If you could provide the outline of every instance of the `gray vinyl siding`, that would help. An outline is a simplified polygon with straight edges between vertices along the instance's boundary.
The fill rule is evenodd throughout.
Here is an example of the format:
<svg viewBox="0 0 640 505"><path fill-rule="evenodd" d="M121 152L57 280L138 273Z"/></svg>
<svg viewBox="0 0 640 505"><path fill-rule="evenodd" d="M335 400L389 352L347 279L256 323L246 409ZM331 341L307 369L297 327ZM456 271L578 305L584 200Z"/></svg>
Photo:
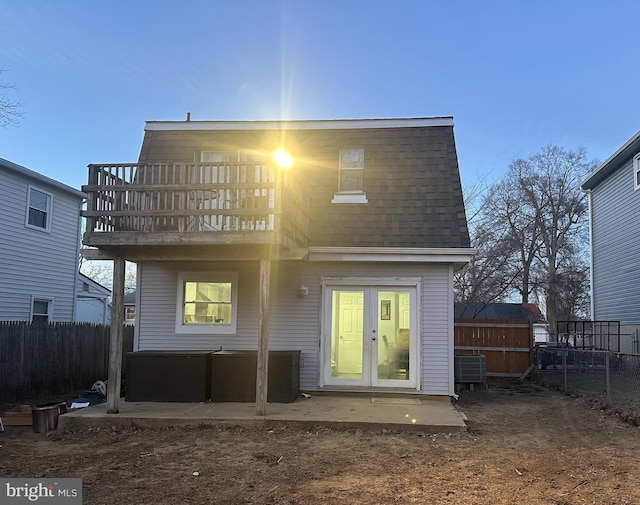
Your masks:
<svg viewBox="0 0 640 505"><path fill-rule="evenodd" d="M79 233L79 215L81 199L47 184L0 167L0 320L30 320L31 296L54 299L52 321L74 321L76 271L78 267ZM25 227L28 191L29 185L52 195L51 227L50 233Z"/></svg>
<svg viewBox="0 0 640 505"><path fill-rule="evenodd" d="M422 287L422 332L423 336L422 345L422 370L423 390L427 387L429 394L440 394L445 395L454 393L453 374L453 289L450 268L447 264L432 268L429 275L424 277Z"/></svg>
<svg viewBox="0 0 640 505"><path fill-rule="evenodd" d="M335 263L275 262L272 267L270 303L270 350L300 350L303 363L300 370L302 388L306 390L318 390L320 377L321 279L325 277L418 277L422 279L422 290L418 296L422 303L421 318L421 391L428 394L446 395L453 394L452 375L453 311L449 265L412 265ZM139 267L139 293L140 299L137 323L138 338L135 350L220 349L256 349L259 322L258 287L258 262L187 263L167 262L140 262ZM239 286L237 330L235 335L199 335L175 333L176 303L178 273L185 271L222 271L239 273ZM298 296L298 287L303 284L309 287L309 294L305 297Z"/></svg>
<svg viewBox="0 0 640 505"><path fill-rule="evenodd" d="M634 191L633 169L630 161L605 179L592 190L591 201L593 272L594 320L619 320L623 324L640 324L640 271L638 257L640 248L640 190Z"/></svg>

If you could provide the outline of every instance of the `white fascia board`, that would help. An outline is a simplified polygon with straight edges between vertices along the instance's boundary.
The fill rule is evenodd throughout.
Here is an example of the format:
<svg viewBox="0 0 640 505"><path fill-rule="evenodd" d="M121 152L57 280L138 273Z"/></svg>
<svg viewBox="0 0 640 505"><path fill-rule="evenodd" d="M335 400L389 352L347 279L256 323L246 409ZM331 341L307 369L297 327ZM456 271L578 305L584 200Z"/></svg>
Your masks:
<svg viewBox="0 0 640 505"><path fill-rule="evenodd" d="M453 126L453 116L444 116L442 117L420 118L371 119L308 120L256 121L146 121L145 126L145 131L195 131L236 130L240 131L247 130L328 130L351 129L397 128L418 127Z"/></svg>
<svg viewBox="0 0 640 505"><path fill-rule="evenodd" d="M110 295L106 295L95 293L97 294L82 294L78 293L77 298L80 299L87 300L91 299L94 300L99 300L103 301L108 299Z"/></svg>
<svg viewBox="0 0 640 505"><path fill-rule="evenodd" d="M78 272L78 281L83 283L87 283L97 291L102 293L106 295L106 296L110 296L111 290L91 278L80 272ZM80 290L79 293L87 293Z"/></svg>
<svg viewBox="0 0 640 505"><path fill-rule="evenodd" d="M476 253L476 249L464 248L377 248L355 247L309 247L308 261L368 262L444 263L467 263Z"/></svg>
<svg viewBox="0 0 640 505"><path fill-rule="evenodd" d="M593 188L599 181L594 184L593 181L605 178L608 174L606 172L609 167L609 165L617 161L620 156L630 156L624 153L640 140L640 130L638 132L622 145L619 149L600 165L581 183L580 188L583 192Z"/></svg>

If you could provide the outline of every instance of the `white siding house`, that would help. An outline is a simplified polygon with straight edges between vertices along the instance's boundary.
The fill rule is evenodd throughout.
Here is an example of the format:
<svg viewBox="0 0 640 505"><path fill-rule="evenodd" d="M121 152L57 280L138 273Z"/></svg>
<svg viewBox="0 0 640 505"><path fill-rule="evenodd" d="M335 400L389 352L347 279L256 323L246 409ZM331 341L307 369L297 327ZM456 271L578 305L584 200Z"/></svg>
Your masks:
<svg viewBox="0 0 640 505"><path fill-rule="evenodd" d="M10 161L0 159L0 321L43 321L54 322L75 320L76 287L80 238L80 212L84 196L81 192Z"/></svg>

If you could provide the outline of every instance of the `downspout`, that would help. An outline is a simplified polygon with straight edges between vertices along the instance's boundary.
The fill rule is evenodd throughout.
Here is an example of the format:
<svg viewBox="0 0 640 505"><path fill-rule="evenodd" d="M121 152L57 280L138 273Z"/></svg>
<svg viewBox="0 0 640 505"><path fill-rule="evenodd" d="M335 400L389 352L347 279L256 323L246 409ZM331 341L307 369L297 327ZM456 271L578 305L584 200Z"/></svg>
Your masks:
<svg viewBox="0 0 640 505"><path fill-rule="evenodd" d="M592 193L590 189L586 190L588 201L589 232L589 253L590 257L589 260L590 270L589 274L590 282L590 302L591 320L595 321L594 286L594 282L593 245L593 220L592 197Z"/></svg>
<svg viewBox="0 0 640 505"><path fill-rule="evenodd" d="M450 333L448 359L448 368L449 396L457 400L458 396L455 391L454 361L455 349L455 330L454 297L455 299L453 282L454 270L453 264L449 264L448 269L449 288L448 291L448 313Z"/></svg>
<svg viewBox="0 0 640 505"><path fill-rule="evenodd" d="M140 351L140 335L139 337L140 327L141 299L142 284L141 280L142 278L141 267L140 262L136 262L136 294L134 312L134 332L133 351Z"/></svg>
<svg viewBox="0 0 640 505"><path fill-rule="evenodd" d="M108 308L109 298L108 296L103 299L102 300L102 324L106 325L108 322Z"/></svg>
<svg viewBox="0 0 640 505"><path fill-rule="evenodd" d="M75 274L73 294L72 315L72 319L74 323L76 320L77 312L78 292L78 288L80 264L80 255L82 239L82 218L81 213L83 205L85 200L82 198L79 204L78 221L77 243L76 252Z"/></svg>

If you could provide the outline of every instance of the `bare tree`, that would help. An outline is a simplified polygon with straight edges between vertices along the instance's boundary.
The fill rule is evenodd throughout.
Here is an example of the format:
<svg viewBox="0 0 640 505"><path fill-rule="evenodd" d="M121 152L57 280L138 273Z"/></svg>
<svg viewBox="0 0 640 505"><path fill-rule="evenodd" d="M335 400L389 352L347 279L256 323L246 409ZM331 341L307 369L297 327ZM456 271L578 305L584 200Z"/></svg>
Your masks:
<svg viewBox="0 0 640 505"><path fill-rule="evenodd" d="M534 271L534 262L540 247L539 238L539 218L533 209L522 205L523 199L522 188L512 166L502 181L492 187L485 197L484 214L489 226L501 231L501 239L508 244L504 246L512 251L511 261L506 264L507 276L512 279L512 288L518 291L523 303L529 303L529 297L532 293L535 280L531 278Z"/></svg>
<svg viewBox="0 0 640 505"><path fill-rule="evenodd" d="M579 191L579 182L596 167L597 162L587 160L585 149L571 151L555 146L547 146L530 158L514 160L502 180L487 190L475 218L478 224L472 231L472 246L478 249L478 256L455 278L457 300L489 303L518 294L524 304L533 299L538 300L546 309L547 319L553 332L557 321L585 315L588 302L588 268L586 257L587 204L585 195Z"/></svg>
<svg viewBox="0 0 640 505"><path fill-rule="evenodd" d="M81 257L80 268L80 272L93 280L106 287L111 289L113 282L113 262L106 260L87 260ZM136 288L137 275L136 264L127 262L125 272L125 293L133 292Z"/></svg>
<svg viewBox="0 0 640 505"><path fill-rule="evenodd" d="M22 105L20 101L13 99L8 96L8 92L9 92L15 89L15 83L9 83L4 81L1 76L3 72L5 72L4 68L0 68L0 126L6 129L12 126L17 126L23 116L22 111Z"/></svg>
<svg viewBox="0 0 640 505"><path fill-rule="evenodd" d="M585 270L580 249L585 243L577 239L583 235L588 223L586 195L579 190L580 181L597 166L597 162L587 160L586 150L568 151L556 146L547 146L539 153L525 160L521 159L515 161L512 166L523 195L523 207L530 209L537 219L540 246L538 257L545 274L540 283L546 302L547 318L552 331L561 316L566 318L568 311L566 307L568 299L574 296L566 289L575 289L578 273Z"/></svg>
<svg viewBox="0 0 640 505"><path fill-rule="evenodd" d="M471 235L472 245L478 252L472 259L454 278L454 287L456 295L456 301L474 307L473 318L488 305L495 302L502 301L512 288L514 280L514 270L510 267L514 253L511 240L505 240L504 231L482 223L473 227Z"/></svg>
<svg viewBox="0 0 640 505"><path fill-rule="evenodd" d="M515 276L520 275L521 271L513 268L514 243L508 235L508 230L495 226L490 209L491 199L486 196L495 190L495 185L490 187L483 178L476 183L464 186L464 196L471 241L471 245L477 252L468 264L454 275L454 289L456 302L462 304L466 312L473 308L473 318L490 304L504 299L512 289Z"/></svg>

